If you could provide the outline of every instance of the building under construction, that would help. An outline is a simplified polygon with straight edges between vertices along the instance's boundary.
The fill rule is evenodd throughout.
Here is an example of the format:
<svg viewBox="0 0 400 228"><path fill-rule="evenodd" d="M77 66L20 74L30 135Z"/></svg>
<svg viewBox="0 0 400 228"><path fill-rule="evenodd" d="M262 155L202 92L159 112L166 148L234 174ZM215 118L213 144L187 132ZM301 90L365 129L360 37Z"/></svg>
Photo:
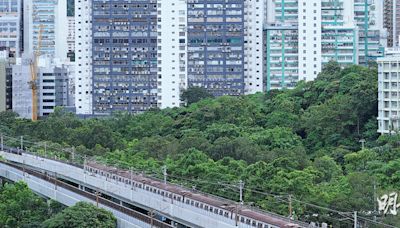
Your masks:
<svg viewBox="0 0 400 228"><path fill-rule="evenodd" d="M18 59L17 64L13 66L12 70L13 76L12 90L13 96L13 111L18 113L21 118L31 119L33 115L33 110L37 109L37 116L40 117L46 116L53 112L56 106L68 106L70 98L68 90L69 86L69 72L68 67L61 65L57 65L49 60L44 58L40 59L37 67L36 92L36 97L37 101L33 102L34 97L30 86L31 78L31 58L21 58L23 59ZM35 103L37 107L32 107Z"/></svg>

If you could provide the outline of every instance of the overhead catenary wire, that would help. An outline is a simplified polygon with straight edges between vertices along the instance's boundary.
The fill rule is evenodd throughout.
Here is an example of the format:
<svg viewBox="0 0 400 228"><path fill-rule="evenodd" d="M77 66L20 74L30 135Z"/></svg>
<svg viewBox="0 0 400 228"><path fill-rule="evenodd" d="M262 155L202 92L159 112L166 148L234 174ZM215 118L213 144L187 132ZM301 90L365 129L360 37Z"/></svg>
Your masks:
<svg viewBox="0 0 400 228"><path fill-rule="evenodd" d="M168 174L168 177L178 180L183 180L192 183L213 185L220 186L234 190L239 187L236 185L224 182L218 182L208 181L196 179L191 179L183 177L179 177L175 175ZM322 206L316 204L303 201L291 196L291 200L311 207L335 213L346 218L350 220L354 220L353 218L345 215L353 212L346 212L335 209ZM284 200L291 195L289 194L283 194L270 193L257 190L246 187L243 191L247 191L272 197L277 200L288 204L289 200ZM47 149L53 149L57 152L58 150L69 154L73 153L74 147L70 148L66 148L59 144L51 142L53 144L47 145ZM159 170L154 169L149 169L144 171L141 169L131 169L136 171L139 173L141 173L158 178L162 174L158 173ZM397 228L395 226L372 220L361 216L357 216L359 220L361 220L391 228ZM34 142L24 139L24 145L31 145L40 147L45 145L44 142ZM22 139L9 136L2 134L5 139L9 139L13 140L17 143ZM337 218L329 217L338 221L344 221ZM77 154L81 159L84 158L84 155ZM91 158L96 162L99 160L94 157ZM129 166L129 164L125 164L124 166ZM24 147L27 148L27 146Z"/></svg>

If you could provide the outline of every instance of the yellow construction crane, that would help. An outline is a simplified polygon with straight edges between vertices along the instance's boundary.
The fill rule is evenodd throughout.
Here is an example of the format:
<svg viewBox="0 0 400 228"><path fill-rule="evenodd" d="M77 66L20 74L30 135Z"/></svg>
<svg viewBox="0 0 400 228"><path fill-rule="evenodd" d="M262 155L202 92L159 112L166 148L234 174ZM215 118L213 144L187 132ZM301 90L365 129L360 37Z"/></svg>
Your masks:
<svg viewBox="0 0 400 228"><path fill-rule="evenodd" d="M38 104L37 85L37 81L36 83L37 77L38 62L41 54L42 36L43 29L43 25L42 23L39 27L38 41L36 50L34 51L33 58L31 61L30 65L31 77L31 81L29 82L31 91L32 93L32 121L37 121L38 117Z"/></svg>

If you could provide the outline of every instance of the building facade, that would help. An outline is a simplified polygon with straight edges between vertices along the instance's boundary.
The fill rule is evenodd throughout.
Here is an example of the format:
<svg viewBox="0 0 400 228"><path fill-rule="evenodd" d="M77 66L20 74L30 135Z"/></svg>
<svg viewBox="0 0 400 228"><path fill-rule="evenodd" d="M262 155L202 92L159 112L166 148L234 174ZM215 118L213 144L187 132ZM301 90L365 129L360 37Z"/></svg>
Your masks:
<svg viewBox="0 0 400 228"><path fill-rule="evenodd" d="M146 0L129 3L123 0L108 2L93 0L92 5L92 58L93 114L100 115L105 114L109 114L115 111L142 112L157 107L157 37L157 4L156 0Z"/></svg>
<svg viewBox="0 0 400 228"><path fill-rule="evenodd" d="M209 2L205 0L200 0L196 1L188 1L187 7L187 30L188 41L187 45L188 57L188 87L202 87L206 89L215 96L230 95L236 96L244 94L245 87L244 74L244 50L245 46L244 41L244 11L245 9L243 0L222 0Z"/></svg>
<svg viewBox="0 0 400 228"><path fill-rule="evenodd" d="M59 66L50 59L48 58L41 58L38 65L37 80L37 109L39 117L43 117L48 115L53 112L55 107L60 106L68 106L69 100L70 100L68 92L68 69L64 66ZM30 58L21 58L17 60L17 64L12 66L12 110L17 113L22 118L30 119L32 116L33 99L31 89L29 83L31 79L30 74L31 76Z"/></svg>
<svg viewBox="0 0 400 228"><path fill-rule="evenodd" d="M0 50L7 50L9 54L8 58L14 59L20 56L22 49L22 33L21 35L22 30L21 26L22 18L22 9L21 0L5 0L0 2Z"/></svg>
<svg viewBox="0 0 400 228"><path fill-rule="evenodd" d="M367 0L289 0L268 0L266 4L267 10L266 21L265 44L266 88L267 90L274 89L293 88L299 80L310 81L315 79L322 70L323 66L330 61L337 61L343 67L354 64L366 64L370 61L383 56L385 43L385 31L382 31L383 23L383 2ZM295 52L291 56L287 56L287 52Z"/></svg>
<svg viewBox="0 0 400 228"><path fill-rule="evenodd" d="M393 47L400 46L400 0L384 0L384 26L387 30L388 34L387 41L387 46L389 47Z"/></svg>
<svg viewBox="0 0 400 228"><path fill-rule="evenodd" d="M67 41L67 57L71 62L75 62L75 0L67 0L67 9L66 7L67 13L68 26Z"/></svg>
<svg viewBox="0 0 400 228"><path fill-rule="evenodd" d="M298 26L282 25L280 26L267 26L265 29L265 53L267 53L265 61L266 77L266 90L268 91L274 88L289 88L294 87L299 80L299 67Z"/></svg>
<svg viewBox="0 0 400 228"><path fill-rule="evenodd" d="M187 60L188 56L187 51L187 34L186 30L187 26L187 4L185 0L157 0L158 9L157 22L158 29L157 60L158 67L157 86L158 108L166 108L179 107L182 102L180 98L181 93L187 88Z"/></svg>
<svg viewBox="0 0 400 228"><path fill-rule="evenodd" d="M10 55L8 51L0 51L0 112L12 109L12 70L10 60Z"/></svg>
<svg viewBox="0 0 400 228"><path fill-rule="evenodd" d="M31 55L38 50L39 42L39 37L41 37L40 48L40 54L43 55L64 60L68 58L67 32L64 30L68 29L67 8L67 4L66 0L32 0L30 1L24 1L23 7L24 21L23 19L24 33L24 53Z"/></svg>
<svg viewBox="0 0 400 228"><path fill-rule="evenodd" d="M320 72L322 68L322 59L321 61L322 50L321 45L322 39L321 35L322 31L322 16L321 0L299 0L298 5L299 14L298 18L299 24L298 22L299 43L298 47L299 55L299 80L310 81L314 80Z"/></svg>
<svg viewBox="0 0 400 228"><path fill-rule="evenodd" d="M400 70L400 49L394 49L390 50L386 57L378 59L378 127L378 132L382 134L393 133L397 133L400 128Z"/></svg>
<svg viewBox="0 0 400 228"><path fill-rule="evenodd" d="M354 0L354 19L358 28L359 41L359 64L367 65L369 61L375 61L379 57L383 57L384 53L384 46L387 43L382 43L383 41L381 37L387 36L386 31L383 31L383 12L384 8L383 1L365 0Z"/></svg>
<svg viewBox="0 0 400 228"><path fill-rule="evenodd" d="M75 22L75 105L77 114L86 115L91 115L93 111L92 108L92 38L92 0L75 0L75 17L74 15Z"/></svg>
<svg viewBox="0 0 400 228"><path fill-rule="evenodd" d="M116 111L140 112L153 108L178 107L183 104L180 98L183 91L190 87L203 87L215 96L248 94L263 91L263 23L265 19L264 2L258 1L221 0L217 1L174 1L146 0L130 3L122 0L113 2L78 0L75 7L76 69L76 103L77 113L82 114L106 115Z"/></svg>
<svg viewBox="0 0 400 228"><path fill-rule="evenodd" d="M38 102L39 107L38 111L40 117L44 117L49 115L54 112L55 107L67 107L69 103L70 98L68 92L69 85L68 84L68 71L67 67L51 66L40 67L38 72L39 80L39 104Z"/></svg>
<svg viewBox="0 0 400 228"><path fill-rule="evenodd" d="M0 112L6 111L6 79L6 61L4 60L0 60Z"/></svg>
<svg viewBox="0 0 400 228"><path fill-rule="evenodd" d="M37 50L39 43L40 30L41 32L42 39L41 44L41 55L46 55L55 56L55 47L56 49L55 40L56 40L55 33L55 16L56 0L33 0L24 2L24 45L26 54L32 54Z"/></svg>
<svg viewBox="0 0 400 228"><path fill-rule="evenodd" d="M244 3L244 79L245 85L244 94L252 94L264 91L264 65L263 52L264 54L263 45L263 29L265 21L265 16L264 1L259 1L245 0Z"/></svg>
<svg viewBox="0 0 400 228"><path fill-rule="evenodd" d="M341 0L336 0L332 1L324 0L321 5L322 15L321 13L322 34L321 40L322 44L321 47L322 56L321 63L322 61L322 66L326 64L330 61L337 61L341 66L346 66L354 64L358 64L359 59L358 42L358 30L356 25L352 18L353 18L353 5L351 1Z"/></svg>

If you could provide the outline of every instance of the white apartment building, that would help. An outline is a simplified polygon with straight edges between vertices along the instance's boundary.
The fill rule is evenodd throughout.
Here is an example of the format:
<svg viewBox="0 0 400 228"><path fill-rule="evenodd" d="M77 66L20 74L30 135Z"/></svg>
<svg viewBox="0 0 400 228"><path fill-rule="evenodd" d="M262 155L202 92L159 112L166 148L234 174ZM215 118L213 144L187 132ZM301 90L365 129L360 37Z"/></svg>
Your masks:
<svg viewBox="0 0 400 228"><path fill-rule="evenodd" d="M245 0L244 3L245 10L244 19L245 26L244 35L245 35L244 40L245 44L244 49L245 56L244 57L244 70L245 94L252 94L264 91L264 80L263 47L263 27L265 20L265 1L255 0Z"/></svg>
<svg viewBox="0 0 400 228"><path fill-rule="evenodd" d="M298 35L299 41L298 50L299 58L298 56L299 69L298 73L299 77L299 80L310 81L314 80L321 71L322 67L322 50L321 45L322 41L321 36L322 30L321 15L322 13L321 0L299 0L298 5L299 16L298 17Z"/></svg>
<svg viewBox="0 0 400 228"><path fill-rule="evenodd" d="M399 131L400 123L400 49L388 49L387 57L379 58L377 62L378 62L378 132L382 134L392 133L396 133Z"/></svg>
<svg viewBox="0 0 400 228"><path fill-rule="evenodd" d="M76 113L79 114L89 115L92 114L92 29L91 16L92 12L91 5L92 0L76 0L75 3L75 101Z"/></svg>
<svg viewBox="0 0 400 228"><path fill-rule="evenodd" d="M24 1L23 10L24 8L24 53L31 55L37 50L40 32L41 32L41 54L53 57L59 59L67 59L68 48L67 41L67 35L65 31L68 27L67 12L67 4L66 0L31 0L29 1Z"/></svg>
<svg viewBox="0 0 400 228"><path fill-rule="evenodd" d="M181 103L180 96L183 90L187 88L187 35L186 31L187 23L187 5L185 0L157 0L157 17L158 25L157 29L158 37L157 47L158 52L157 56L158 62L157 91L158 103L158 108L166 108L179 107Z"/></svg>

